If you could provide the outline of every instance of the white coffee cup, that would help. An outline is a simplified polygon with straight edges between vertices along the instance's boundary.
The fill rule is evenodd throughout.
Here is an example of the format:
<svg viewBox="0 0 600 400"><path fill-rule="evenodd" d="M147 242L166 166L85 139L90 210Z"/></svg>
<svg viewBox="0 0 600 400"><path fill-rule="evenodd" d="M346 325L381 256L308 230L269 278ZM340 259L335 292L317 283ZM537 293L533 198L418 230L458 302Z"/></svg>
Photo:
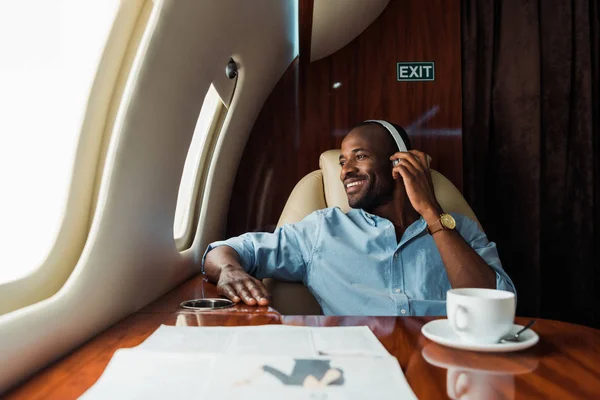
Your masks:
<svg viewBox="0 0 600 400"><path fill-rule="evenodd" d="M515 311L515 296L512 292L490 289L467 288L452 289L447 292L447 299L446 303L448 320L451 327L454 331L463 341L478 344L486 344L497 343L501 337L508 334L514 323Z"/></svg>

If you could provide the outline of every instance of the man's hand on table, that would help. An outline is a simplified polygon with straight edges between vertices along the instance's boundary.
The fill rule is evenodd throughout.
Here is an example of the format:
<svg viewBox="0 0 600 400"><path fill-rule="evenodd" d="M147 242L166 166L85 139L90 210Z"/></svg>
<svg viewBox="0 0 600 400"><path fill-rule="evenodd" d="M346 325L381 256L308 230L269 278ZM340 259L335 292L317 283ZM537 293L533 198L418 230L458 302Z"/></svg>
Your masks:
<svg viewBox="0 0 600 400"><path fill-rule="evenodd" d="M225 296L236 303L243 301L245 304L253 306L257 305L261 306L265 306L269 304L269 295L267 290L262 282L246 273L243 268L237 266L229 265L221 269L219 278L217 284L217 289L220 294Z"/></svg>

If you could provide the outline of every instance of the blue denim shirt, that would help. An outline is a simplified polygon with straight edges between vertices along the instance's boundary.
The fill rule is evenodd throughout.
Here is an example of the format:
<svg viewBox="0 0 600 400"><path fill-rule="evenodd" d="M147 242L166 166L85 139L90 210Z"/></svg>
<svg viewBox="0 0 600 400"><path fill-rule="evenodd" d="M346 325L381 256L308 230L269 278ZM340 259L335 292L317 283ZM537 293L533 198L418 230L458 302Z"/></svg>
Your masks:
<svg viewBox="0 0 600 400"><path fill-rule="evenodd" d="M337 208L329 208L314 212L298 223L284 225L272 233L248 233L223 241L213 242L207 249L202 260L203 267L206 253L217 246L226 245L232 247L239 255L244 269L250 274L260 279L269 277L287 281L302 281L318 301L326 315L445 315L446 292L451 286L439 252L423 218L416 221L407 228L399 242L397 242L394 225L388 220L355 208L346 213ZM474 221L462 215L452 214L457 224L456 229L466 241L495 272L497 289L515 292L514 285L501 266L495 243L490 242Z"/></svg>

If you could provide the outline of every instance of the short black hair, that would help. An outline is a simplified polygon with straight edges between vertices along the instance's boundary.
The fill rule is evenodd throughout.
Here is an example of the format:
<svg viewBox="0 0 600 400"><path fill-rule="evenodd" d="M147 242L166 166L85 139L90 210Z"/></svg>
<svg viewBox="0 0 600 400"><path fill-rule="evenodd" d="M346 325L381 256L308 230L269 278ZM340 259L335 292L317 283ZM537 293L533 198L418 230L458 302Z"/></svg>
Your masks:
<svg viewBox="0 0 600 400"><path fill-rule="evenodd" d="M387 121L396 129L400 135L406 146L407 150L412 150L411 142L409 137L407 133L403 127L397 124ZM369 125L377 125L379 126L391 135L387 129L382 125L377 122L373 121L364 121L355 125L351 130L364 126Z"/></svg>

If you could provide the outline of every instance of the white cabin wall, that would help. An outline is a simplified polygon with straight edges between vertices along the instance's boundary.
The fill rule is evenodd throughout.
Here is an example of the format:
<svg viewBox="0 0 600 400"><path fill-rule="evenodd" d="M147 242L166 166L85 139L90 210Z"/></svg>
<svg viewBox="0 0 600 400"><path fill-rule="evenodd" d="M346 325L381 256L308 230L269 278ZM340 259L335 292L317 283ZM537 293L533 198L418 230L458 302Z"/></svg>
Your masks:
<svg viewBox="0 0 600 400"><path fill-rule="evenodd" d="M199 270L198 260L208 240L223 233L231 188L243 149L258 112L275 84L296 55L296 1L222 0L216 1L166 0L156 2L127 83L109 144L96 207L87 241L75 269L62 288L50 298L0 317L0 393L134 311L138 310ZM211 83L223 76L225 66L231 55L239 63L240 73L234 95L217 146L206 188L198 233L191 249L181 254L176 249L173 237L173 224L179 184L186 156L203 99Z"/></svg>

